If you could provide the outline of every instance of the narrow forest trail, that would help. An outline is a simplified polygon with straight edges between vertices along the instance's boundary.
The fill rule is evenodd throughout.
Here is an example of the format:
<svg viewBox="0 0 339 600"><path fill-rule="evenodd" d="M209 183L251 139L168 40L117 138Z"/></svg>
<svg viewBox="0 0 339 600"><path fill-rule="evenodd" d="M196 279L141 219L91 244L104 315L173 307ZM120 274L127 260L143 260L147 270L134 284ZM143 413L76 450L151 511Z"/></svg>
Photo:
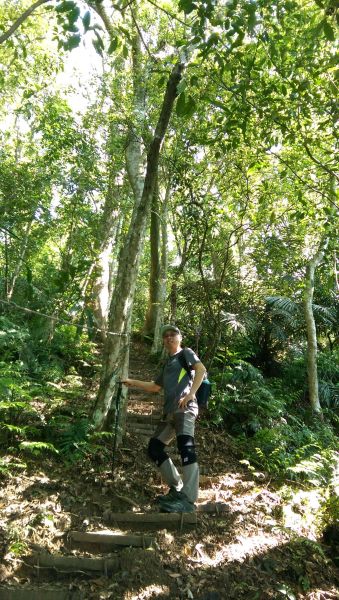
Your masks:
<svg viewBox="0 0 339 600"><path fill-rule="evenodd" d="M95 456L87 456L82 462L67 466L51 458L32 461L25 472L4 483L0 503L1 508L0 533L2 544L2 562L0 570L0 600L94 600L101 599L128 600L164 599L225 600L229 599L264 600L280 598L318 600L338 598L339 573L323 548L311 540L314 532L306 530L302 518L302 507L295 511L295 526L288 528L283 520L283 502L278 490L260 473L253 475L240 462L234 451L233 440L222 431L213 429L202 419L198 423L196 439L201 473L201 487L196 515L168 515L159 513L154 506L154 497L166 489L146 454L147 439L161 411L161 398L132 390L129 396L126 434L117 452L114 478L106 461L100 460L100 446ZM132 346L130 373L132 378L153 379L155 369L148 357L148 348L139 341ZM96 388L94 384L86 400L90 403ZM175 463L180 464L174 446L172 451ZM86 401L78 395L73 401L77 404Z"/></svg>

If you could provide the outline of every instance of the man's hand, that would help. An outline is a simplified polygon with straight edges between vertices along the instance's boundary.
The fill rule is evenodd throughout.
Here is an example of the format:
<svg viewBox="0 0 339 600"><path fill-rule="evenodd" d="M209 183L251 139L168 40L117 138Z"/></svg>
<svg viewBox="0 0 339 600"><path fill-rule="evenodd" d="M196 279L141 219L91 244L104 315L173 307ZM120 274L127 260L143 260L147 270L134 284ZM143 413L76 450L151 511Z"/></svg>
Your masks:
<svg viewBox="0 0 339 600"><path fill-rule="evenodd" d="M179 408L185 408L188 404L191 401L195 400L195 394L190 391L190 392L180 399L178 404Z"/></svg>
<svg viewBox="0 0 339 600"><path fill-rule="evenodd" d="M132 387L133 385L132 380L127 378L123 380L121 380L121 382L122 384L128 387Z"/></svg>

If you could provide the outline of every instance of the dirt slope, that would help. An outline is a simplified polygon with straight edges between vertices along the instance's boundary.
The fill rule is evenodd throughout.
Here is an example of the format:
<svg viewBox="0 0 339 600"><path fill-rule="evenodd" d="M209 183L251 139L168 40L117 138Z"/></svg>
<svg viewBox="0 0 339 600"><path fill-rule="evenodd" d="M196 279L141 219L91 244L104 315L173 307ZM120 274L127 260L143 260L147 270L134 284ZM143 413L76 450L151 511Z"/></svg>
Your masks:
<svg viewBox="0 0 339 600"><path fill-rule="evenodd" d="M103 599L126 600L167 599L222 600L230 599L263 600L285 598L291 599L327 600L339 597L339 574L325 547L315 542L314 531L297 512L294 525L287 528L283 519L284 507L278 490L261 474L252 477L235 454L232 439L224 433L209 428L208 421L199 420L196 439L202 475L198 507L215 502L219 508L219 514L198 513L197 525L167 523L164 528L150 523L134 525L112 521L112 513L155 513L154 497L166 490L159 476L147 459L145 451L147 441L138 427L135 415L143 416L147 427L152 424L161 407L161 397L146 398L144 394L132 392L129 400L127 432L117 452L114 479L108 461L111 442L98 442L98 449L75 464L66 464L51 457L31 460L25 471L2 483L0 502L0 540L1 546L0 599L25 600ZM70 542L70 531L99 531L107 528L118 533L153 537L152 547L126 547L76 546ZM57 555L85 558L104 557L99 571L90 572L79 565L69 573L66 568L43 566L46 551L49 557ZM130 374L134 378L152 379L155 366L148 360L148 348L139 342L132 346ZM94 382L92 388L87 386L87 397L72 396L75 408L81 402L83 410L90 406L95 390ZM118 559L117 572L110 573L107 566L110 559ZM180 465L175 449L172 457Z"/></svg>

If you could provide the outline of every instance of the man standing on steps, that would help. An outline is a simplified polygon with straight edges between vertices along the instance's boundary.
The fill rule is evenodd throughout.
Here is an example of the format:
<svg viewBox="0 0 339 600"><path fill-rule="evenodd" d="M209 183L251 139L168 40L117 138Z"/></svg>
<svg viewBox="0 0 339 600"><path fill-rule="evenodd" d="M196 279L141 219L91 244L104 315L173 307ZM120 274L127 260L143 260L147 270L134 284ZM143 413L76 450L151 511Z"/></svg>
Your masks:
<svg viewBox="0 0 339 600"><path fill-rule="evenodd" d="M204 378L206 370L196 354L189 348L183 348L181 344L182 338L180 330L175 325L165 325L162 329L163 345L168 354L164 367L154 381L143 381L131 379L126 379L122 382L129 387L136 387L148 392L159 392L163 387L164 393L164 414L148 445L148 455L155 463L159 469L163 478L169 486L169 492L165 495L158 498L161 512L193 512L198 495L199 483L199 469L195 452L194 432L196 419L198 414L198 407L195 394ZM182 461L182 478L164 449L175 436ZM185 360L194 373L193 380L182 366L178 356L184 352Z"/></svg>

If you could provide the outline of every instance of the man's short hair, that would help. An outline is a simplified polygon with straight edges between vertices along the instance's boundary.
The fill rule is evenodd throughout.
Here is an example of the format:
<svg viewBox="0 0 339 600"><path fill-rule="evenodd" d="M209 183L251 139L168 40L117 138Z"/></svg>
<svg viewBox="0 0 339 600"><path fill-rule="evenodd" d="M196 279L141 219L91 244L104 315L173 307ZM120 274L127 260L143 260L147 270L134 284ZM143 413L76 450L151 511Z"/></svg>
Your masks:
<svg viewBox="0 0 339 600"><path fill-rule="evenodd" d="M164 336L167 331L173 331L178 334L181 335L179 328L174 325L168 324L170 325L164 325L161 329L161 333L162 337Z"/></svg>

